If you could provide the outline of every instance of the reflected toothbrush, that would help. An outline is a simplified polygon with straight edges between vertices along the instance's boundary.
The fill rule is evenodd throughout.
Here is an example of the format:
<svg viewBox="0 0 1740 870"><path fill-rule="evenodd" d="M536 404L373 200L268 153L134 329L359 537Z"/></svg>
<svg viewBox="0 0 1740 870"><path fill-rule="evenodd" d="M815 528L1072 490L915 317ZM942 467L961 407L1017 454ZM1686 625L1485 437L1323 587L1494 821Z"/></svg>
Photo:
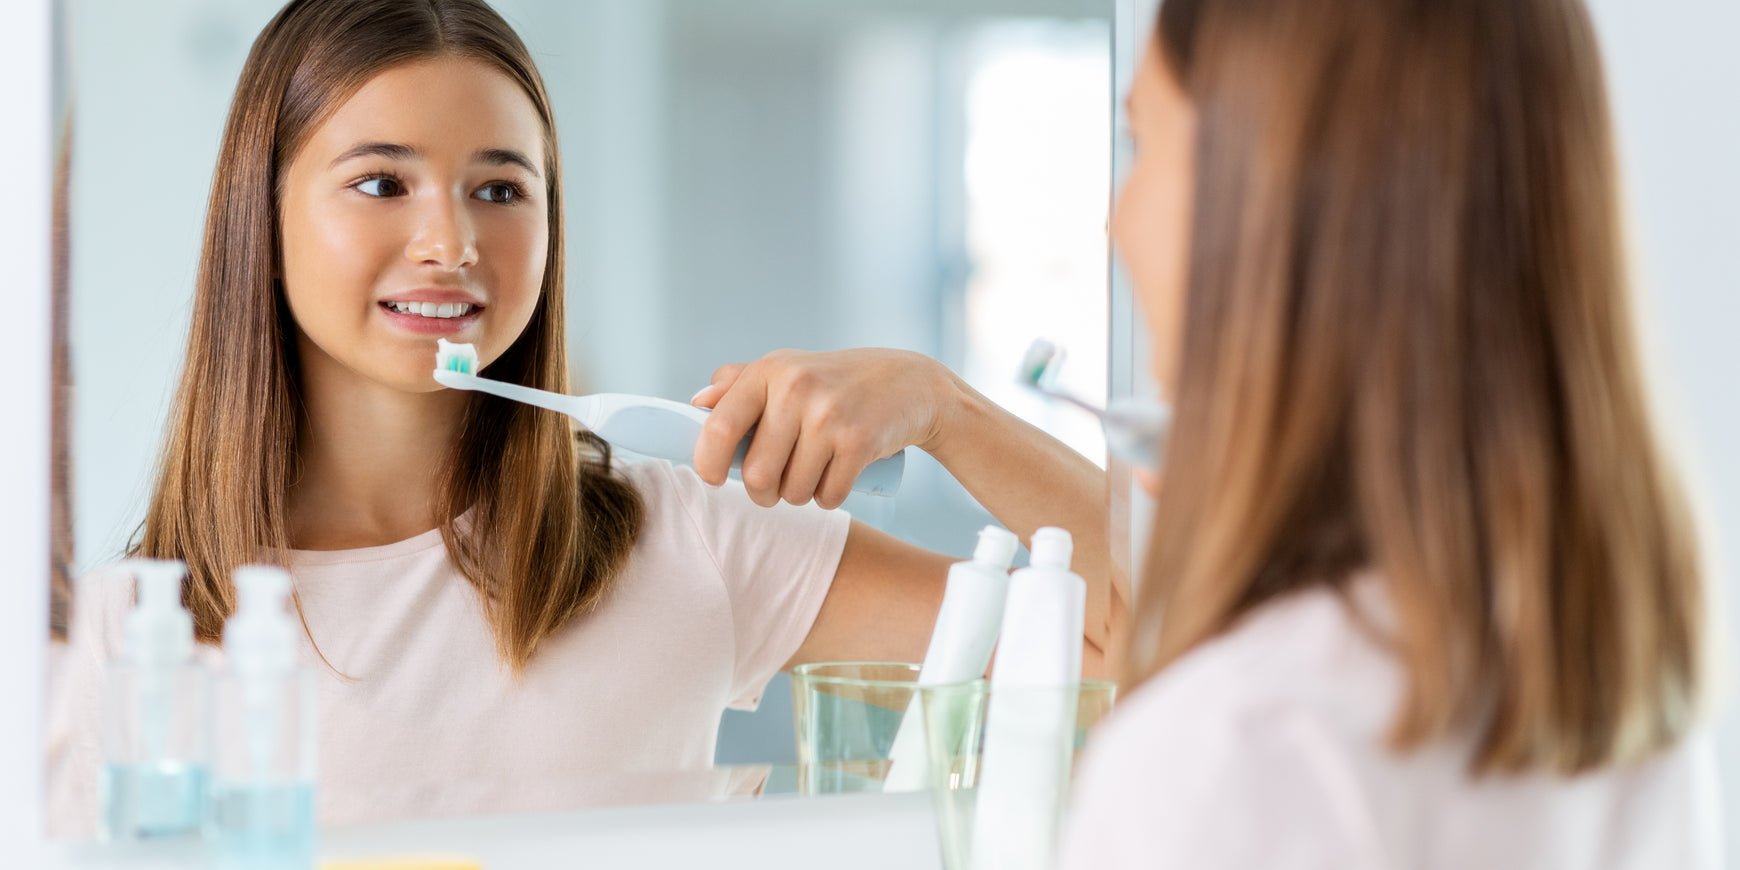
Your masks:
<svg viewBox="0 0 1740 870"><path fill-rule="evenodd" d="M1051 399L1070 404L1098 417L1104 429L1108 451L1128 464L1151 470L1156 468L1171 418L1170 408L1162 403L1115 399L1107 408L1101 408L1054 386L1055 376L1065 357L1063 348L1043 339L1035 339L1024 356L1018 378L1020 383Z"/></svg>
<svg viewBox="0 0 1740 870"><path fill-rule="evenodd" d="M603 393L586 396L572 396L484 378L477 374L481 367L474 345L438 339L438 350L433 377L438 383L453 389L478 391L564 414L612 445L634 453L689 465L693 464L693 450L710 411L667 399L626 394ZM853 484L853 491L878 496L895 496L903 479L905 451L870 463ZM731 467L739 471L751 440L746 436L736 449Z"/></svg>

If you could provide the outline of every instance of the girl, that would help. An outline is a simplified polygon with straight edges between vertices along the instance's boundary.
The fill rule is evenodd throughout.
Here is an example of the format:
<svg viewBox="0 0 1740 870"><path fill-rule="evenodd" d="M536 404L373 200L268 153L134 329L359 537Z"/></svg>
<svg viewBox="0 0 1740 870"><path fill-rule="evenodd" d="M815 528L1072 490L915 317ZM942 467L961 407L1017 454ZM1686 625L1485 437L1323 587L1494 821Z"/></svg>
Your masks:
<svg viewBox="0 0 1740 870"><path fill-rule="evenodd" d="M1140 684L1095 739L1078 786L1065 866L1267 868L1715 867L1721 864L1710 745L1696 730L1705 684L1702 577L1689 514L1649 418L1627 296L1610 124L1590 21L1577 0L1360 0L1328 6L1296 0L1168 0L1128 101L1139 156L1117 206L1113 232L1149 315L1160 384L1176 401L1145 577L1130 637L1130 682Z"/></svg>
<svg viewBox="0 0 1740 870"><path fill-rule="evenodd" d="M812 660L919 660L940 600L947 558L914 548L832 512L867 463L914 444L932 452L1003 522L1023 537L1043 523L1071 527L1096 594L1088 660L1105 647L1109 593L1103 480L1083 458L996 408L931 360L903 353L779 354L746 367L727 367L697 401L718 406L696 451L702 475L662 463L614 465L607 446L556 415L479 394L444 391L431 379L437 336L475 344L489 377L554 391L566 390L560 165L547 93L522 42L482 0L293 0L259 35L239 80L215 175L185 368L138 555L184 559L192 570L184 595L201 641L216 643L236 602L229 571L246 562L273 561L291 568L311 662L322 661L320 787L323 822L574 805L639 774L708 768L722 709L751 706L774 671ZM95 816L95 685L132 594L126 582L101 585L82 602L82 676L70 678L68 728L83 728L58 779L56 819L75 832ZM752 425L757 432L738 486L723 484L731 449Z"/></svg>

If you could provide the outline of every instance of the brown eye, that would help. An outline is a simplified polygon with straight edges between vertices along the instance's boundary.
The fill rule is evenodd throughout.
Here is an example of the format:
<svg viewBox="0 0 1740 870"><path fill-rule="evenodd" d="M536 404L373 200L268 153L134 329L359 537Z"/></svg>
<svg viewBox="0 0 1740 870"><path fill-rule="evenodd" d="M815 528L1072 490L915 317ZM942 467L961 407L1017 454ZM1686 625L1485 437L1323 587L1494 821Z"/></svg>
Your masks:
<svg viewBox="0 0 1740 870"><path fill-rule="evenodd" d="M364 180L354 185L355 189L368 196L385 198L398 196L403 193L403 188L399 181L390 177L373 177Z"/></svg>
<svg viewBox="0 0 1740 870"><path fill-rule="evenodd" d="M522 194L519 188L515 185L503 182L488 185L479 190L475 197L488 202L504 204L510 203L520 198Z"/></svg>

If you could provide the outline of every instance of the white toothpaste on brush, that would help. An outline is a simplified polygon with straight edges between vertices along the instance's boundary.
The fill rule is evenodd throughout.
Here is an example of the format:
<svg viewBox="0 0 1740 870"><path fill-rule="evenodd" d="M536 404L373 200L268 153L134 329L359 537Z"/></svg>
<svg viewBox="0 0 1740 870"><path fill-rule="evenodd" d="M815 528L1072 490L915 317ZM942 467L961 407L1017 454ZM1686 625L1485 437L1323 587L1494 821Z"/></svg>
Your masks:
<svg viewBox="0 0 1740 870"><path fill-rule="evenodd" d="M918 679L920 687L960 683L984 676L1001 626L1009 580L1008 571L1020 541L1013 533L996 526L986 526L981 532L972 559L950 566L944 597ZM925 788L929 759L926 745L925 718L920 698L916 693L901 723L890 753L891 766L884 783L884 791L913 791Z"/></svg>

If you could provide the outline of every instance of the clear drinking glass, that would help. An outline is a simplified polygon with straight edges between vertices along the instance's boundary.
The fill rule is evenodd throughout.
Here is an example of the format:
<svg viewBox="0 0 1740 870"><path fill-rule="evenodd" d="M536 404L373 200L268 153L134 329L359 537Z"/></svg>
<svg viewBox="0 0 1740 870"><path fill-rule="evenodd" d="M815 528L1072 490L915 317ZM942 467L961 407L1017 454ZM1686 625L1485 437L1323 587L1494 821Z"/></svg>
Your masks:
<svg viewBox="0 0 1740 870"><path fill-rule="evenodd" d="M1059 688L989 688L976 699L969 712L948 687L919 689L919 705L924 711L933 781L937 782L937 817L946 870L969 870L972 866L972 851L980 785L985 773L984 743L998 720L986 714L1000 703L1004 709L1066 711L1073 706L1074 729L1060 736L1057 748L1063 775L1055 780L1058 792L1031 796L1038 803L1059 809L1039 827L1007 832L1005 836L1031 840L1031 847L1020 850L1031 855L1035 866L1049 867L1061 823L1070 773L1090 731L1114 705L1117 685L1110 681L1094 680Z"/></svg>
<svg viewBox="0 0 1740 870"><path fill-rule="evenodd" d="M891 751L906 715L923 715L918 693L919 665L901 663L812 663L792 669L792 680L800 794L818 794L882 790L892 765ZM946 705L956 722L969 723L982 717L983 680L932 688L932 711L938 716ZM931 754L920 745L917 754L906 763L928 764ZM921 721L910 726L920 735L928 734L929 727ZM934 784L929 770L921 780L927 785Z"/></svg>

